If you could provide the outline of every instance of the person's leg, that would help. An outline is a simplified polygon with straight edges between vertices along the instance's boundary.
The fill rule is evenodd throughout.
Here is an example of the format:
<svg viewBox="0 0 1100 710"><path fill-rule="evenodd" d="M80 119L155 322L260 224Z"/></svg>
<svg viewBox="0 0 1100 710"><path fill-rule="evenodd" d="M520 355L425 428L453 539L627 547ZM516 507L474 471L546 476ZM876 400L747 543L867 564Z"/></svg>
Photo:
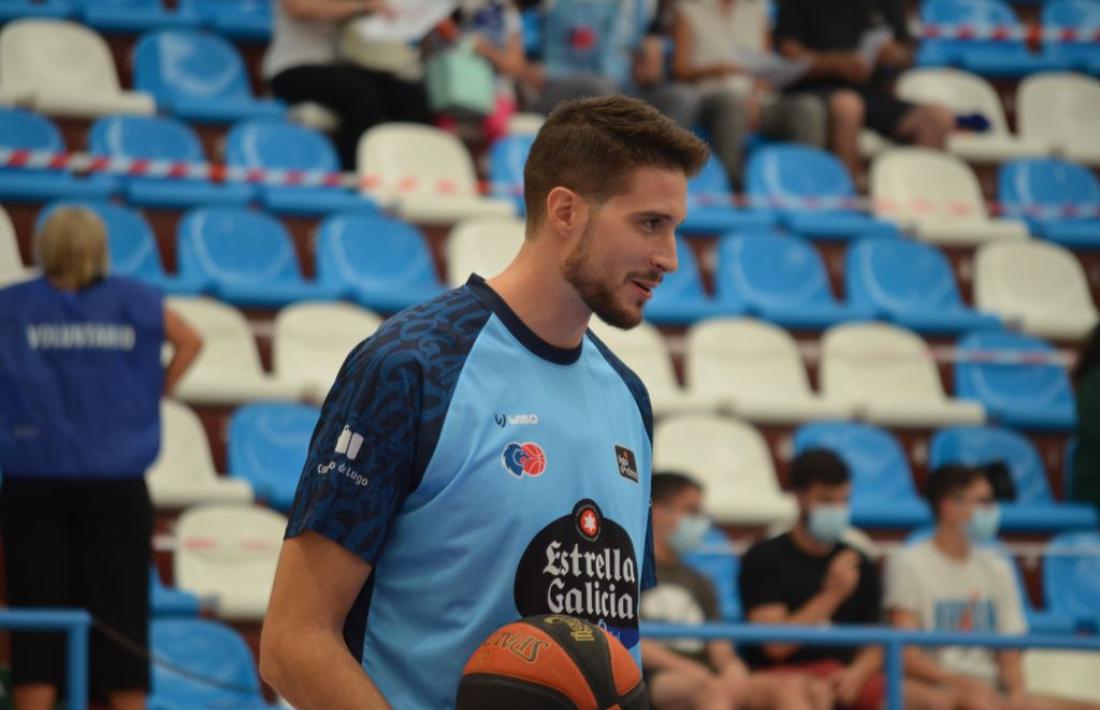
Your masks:
<svg viewBox="0 0 1100 710"><path fill-rule="evenodd" d="M945 107L937 105L919 105L907 111L898 124L896 132L902 140L924 147L940 150L945 148L947 138L953 129L955 124L954 114Z"/></svg>
<svg viewBox="0 0 1100 710"><path fill-rule="evenodd" d="M606 96L618 93L617 89L613 81L605 77L593 74L581 73L547 80L541 90L535 103L535 110L547 116L560 102L594 96Z"/></svg>
<svg viewBox="0 0 1100 710"><path fill-rule="evenodd" d="M948 688L937 686L921 681L908 679L903 682L903 697L906 708L910 710L953 710L956 706L956 698L954 693ZM885 703L880 703L878 707L885 707Z"/></svg>
<svg viewBox="0 0 1100 710"><path fill-rule="evenodd" d="M748 128L749 115L746 95L731 91L723 91L702 96L699 117L699 121L710 136L713 151L723 165L736 192L742 187L743 158L743 147Z"/></svg>
<svg viewBox="0 0 1100 710"><path fill-rule="evenodd" d="M404 81L392 75L379 74L376 78L381 88L381 95L386 98L382 110L387 120L394 121L426 124L431 122L432 116L427 97L426 88L423 82Z"/></svg>
<svg viewBox="0 0 1100 710"><path fill-rule="evenodd" d="M814 680L806 676L794 674L754 673L747 680L742 703L739 707L749 710L813 710L817 707L811 685Z"/></svg>
<svg viewBox="0 0 1100 710"><path fill-rule="evenodd" d="M828 115L824 101L820 95L813 93L801 93L787 96L778 96L765 103L761 113L761 132L769 138L787 140L819 148L826 148Z"/></svg>
<svg viewBox="0 0 1100 710"><path fill-rule="evenodd" d="M631 94L645 101L653 106L666 116L687 130L692 130L699 116L700 108L700 93L695 87L686 84L669 82L651 87L632 87Z"/></svg>
<svg viewBox="0 0 1100 710"><path fill-rule="evenodd" d="M730 710L731 704L726 695L726 689L715 675L702 671L663 670L655 673L648 682L648 689L651 706L656 710Z"/></svg>
<svg viewBox="0 0 1100 710"><path fill-rule="evenodd" d="M830 147L847 167L854 180L859 184L862 177L862 167L859 154L859 134L864 125L865 107L863 98L856 92L842 88L828 95L828 109L830 128Z"/></svg>
<svg viewBox="0 0 1100 710"><path fill-rule="evenodd" d="M1100 710L1100 703L1093 703L1049 696L1034 694L1027 694L1024 699L1024 704L1027 710Z"/></svg>

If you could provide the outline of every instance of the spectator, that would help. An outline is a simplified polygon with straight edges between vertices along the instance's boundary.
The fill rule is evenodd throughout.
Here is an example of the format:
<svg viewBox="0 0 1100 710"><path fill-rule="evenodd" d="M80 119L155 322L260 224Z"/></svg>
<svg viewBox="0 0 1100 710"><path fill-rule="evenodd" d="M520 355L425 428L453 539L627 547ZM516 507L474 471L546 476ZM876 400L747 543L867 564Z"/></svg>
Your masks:
<svg viewBox="0 0 1100 710"><path fill-rule="evenodd" d="M148 646L150 548L152 513L143 475L159 449L159 401L162 391L170 393L202 346L199 337L163 303L161 294L130 280L107 276L106 228L95 214L83 208L60 208L52 214L36 237L36 253L44 276L0 290L0 449L0 468L5 474L0 496L0 520L8 603L14 607L84 607L100 622L142 650ZM61 634L14 633L12 637L12 675L14 706L22 710L53 709L65 673L64 646ZM115 710L143 709L150 682L147 658L107 638L97 627L91 635L91 686L94 697L106 697ZM176 348L167 370L162 372L160 353L165 338Z"/></svg>
<svg viewBox="0 0 1100 710"><path fill-rule="evenodd" d="M1080 350L1072 375L1076 393L1077 422L1076 449L1071 463L1073 473L1070 497L1075 500L1092 503L1100 508L1100 370L1097 366L1100 362L1100 324L1094 328L1085 344Z"/></svg>
<svg viewBox="0 0 1100 710"><path fill-rule="evenodd" d="M908 31L901 0L780 0L775 39L779 51L788 58L810 60L808 77L787 89L789 93L813 93L825 99L828 110L831 148L845 162L858 184L864 183L858 148L859 132L865 126L893 140L942 149L956 119L947 108L936 105L917 105L895 98L889 82L894 73L912 64L915 45ZM875 32L890 32L890 38L874 52L877 42L867 42Z"/></svg>
<svg viewBox="0 0 1100 710"><path fill-rule="evenodd" d="M642 639L643 668L654 708L681 708L726 710L733 708L823 709L830 707L831 695L825 685L804 677L783 679L773 676L750 675L730 642L686 639L666 643ZM678 473L654 473L652 480L652 523L658 585L642 594L640 609L643 620L696 624L720 619L715 589L708 579L684 563L679 556L697 548L710 523L702 513L703 492L699 483Z"/></svg>
<svg viewBox="0 0 1100 710"><path fill-rule="evenodd" d="M337 114L339 119L335 142L344 170L355 170L358 141L364 131L385 121L397 121L427 123L430 119L423 81L399 77L391 72L372 70L344 62L338 57L338 38L342 25L350 20L373 13L390 11L386 0L277 0L272 40L263 60L263 75L275 96L291 104L309 102L320 104Z"/></svg>
<svg viewBox="0 0 1100 710"><path fill-rule="evenodd" d="M937 520L933 537L902 550L888 562L885 603L894 626L905 629L1021 634L1028 631L1013 572L1007 559L980 545L994 539L1000 519L990 483L982 470L953 465L934 470L927 483L928 500ZM974 710L1003 707L1066 710L1091 706L1032 695L1026 691L1020 650L995 651L976 647L953 647L929 650L911 646L904 649L907 678L953 690L959 709Z"/></svg>
<svg viewBox="0 0 1100 710"><path fill-rule="evenodd" d="M803 625L834 624L875 624L880 622L880 579L871 559L840 540L849 526L850 473L842 460L827 450L808 450L799 455L792 463L791 480L799 505L799 518L792 531L754 545L743 558L740 576L741 599L749 621L757 623ZM787 644L768 644L745 648L745 656L751 667L779 672L804 671L828 680L841 708L878 709L884 704L885 692L881 647L873 646L858 649ZM919 683L906 683L905 692L906 708L949 708L950 696Z"/></svg>
<svg viewBox="0 0 1100 710"><path fill-rule="evenodd" d="M701 93L700 123L710 136L715 152L724 165L733 185L740 190L741 184L743 143L748 132L759 131L772 140L790 140L818 147L825 146L826 120L824 102L815 94L778 95L763 81L755 79L736 64L735 57L743 51L761 55L770 51L767 0L687 0L678 6L673 32L675 50L673 64L675 79L696 85Z"/></svg>

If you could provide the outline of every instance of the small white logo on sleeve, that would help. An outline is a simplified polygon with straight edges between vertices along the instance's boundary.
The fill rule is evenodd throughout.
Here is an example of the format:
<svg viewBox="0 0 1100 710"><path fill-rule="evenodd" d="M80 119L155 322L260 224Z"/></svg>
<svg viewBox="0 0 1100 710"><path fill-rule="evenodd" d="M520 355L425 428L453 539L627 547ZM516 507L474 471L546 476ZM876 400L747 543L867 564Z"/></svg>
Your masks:
<svg viewBox="0 0 1100 710"><path fill-rule="evenodd" d="M335 448L336 453L346 455L348 460L355 460L363 442L363 436L357 433L352 432L349 425L345 425L337 441Z"/></svg>

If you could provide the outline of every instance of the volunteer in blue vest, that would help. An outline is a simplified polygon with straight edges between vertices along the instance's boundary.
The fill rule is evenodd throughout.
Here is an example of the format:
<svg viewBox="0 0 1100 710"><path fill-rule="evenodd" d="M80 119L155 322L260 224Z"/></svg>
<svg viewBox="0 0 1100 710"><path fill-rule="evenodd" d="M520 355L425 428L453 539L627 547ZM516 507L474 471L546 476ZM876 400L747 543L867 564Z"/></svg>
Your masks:
<svg viewBox="0 0 1100 710"><path fill-rule="evenodd" d="M0 290L0 468L4 473L0 497L0 517L8 604L13 607L84 607L102 624L129 641L130 649L96 630L91 637L90 679L93 696L106 699L115 710L144 708L150 680L147 658L134 651L148 647L148 594L152 513L143 475L158 453L160 440L159 399L171 391L201 349L201 338L178 316L164 306L162 294L126 278L109 276L106 228L93 211L67 206L53 212L34 239L42 277ZM17 633L12 636L12 680L16 710L53 709L65 669L63 637L59 634ZM174 346L174 355L165 371L159 354L165 339Z"/></svg>

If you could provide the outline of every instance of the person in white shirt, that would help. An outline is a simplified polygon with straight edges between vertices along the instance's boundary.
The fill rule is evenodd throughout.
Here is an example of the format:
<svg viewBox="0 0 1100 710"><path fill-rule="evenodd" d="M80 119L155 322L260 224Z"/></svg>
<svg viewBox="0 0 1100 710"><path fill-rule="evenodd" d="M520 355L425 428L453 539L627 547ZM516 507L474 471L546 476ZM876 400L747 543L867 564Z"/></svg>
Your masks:
<svg viewBox="0 0 1100 710"><path fill-rule="evenodd" d="M932 473L927 483L928 498L937 522L933 536L894 555L887 565L885 601L893 627L958 632L1025 634L1028 630L1014 573L1007 558L984 544L993 541L999 524L999 510L994 499L992 486L982 470L959 466L944 466ZM913 646L905 649L905 669L908 677L955 690L956 707L966 710L1000 709L1073 710L1097 706L1028 693L1019 649L998 651L977 647L948 647L928 650Z"/></svg>

